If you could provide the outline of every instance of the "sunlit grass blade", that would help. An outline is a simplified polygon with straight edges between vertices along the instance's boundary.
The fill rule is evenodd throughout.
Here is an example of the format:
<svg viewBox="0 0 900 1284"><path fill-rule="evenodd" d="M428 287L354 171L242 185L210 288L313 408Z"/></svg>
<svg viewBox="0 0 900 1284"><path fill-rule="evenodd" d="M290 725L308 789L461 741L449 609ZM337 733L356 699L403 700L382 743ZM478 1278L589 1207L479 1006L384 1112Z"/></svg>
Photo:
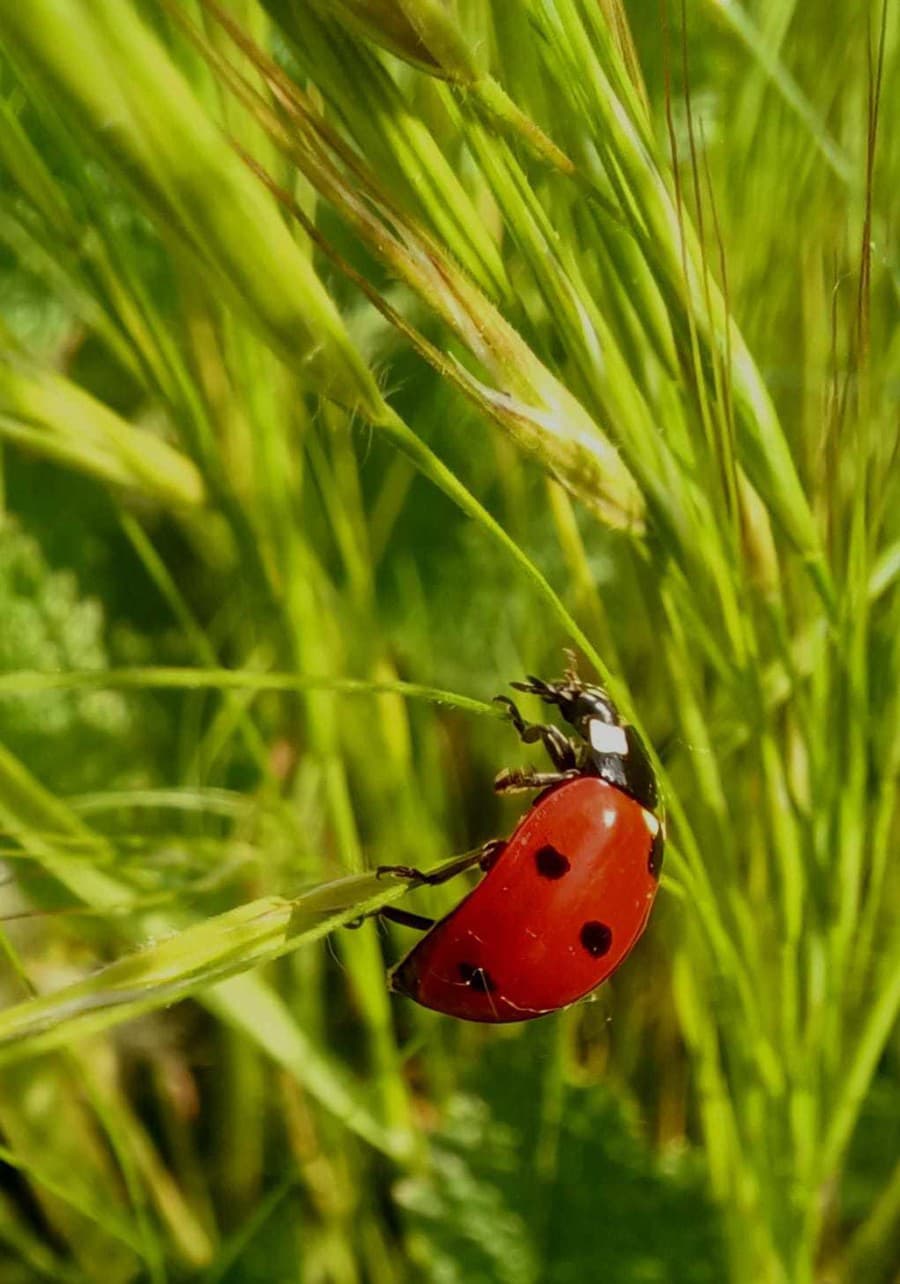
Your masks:
<svg viewBox="0 0 900 1284"><path fill-rule="evenodd" d="M523 451L533 456L611 524L638 531L642 527L643 503L639 490L604 431L536 355L495 306L473 284L446 253L412 221L385 201L378 178L359 160L349 156L312 107L263 52L249 43L212 3L206 1L256 67L291 118L294 134L287 134L272 113L250 95L237 78L233 86L258 112L273 138L335 207L376 257L414 289L463 343L492 379L492 387L460 368L461 385ZM289 205L296 216L302 213L293 201ZM208 45L200 44L204 52L213 57ZM446 370L450 364L438 357Z"/></svg>
<svg viewBox="0 0 900 1284"><path fill-rule="evenodd" d="M346 877L289 899L271 897L255 901L191 926L114 963L91 976L57 992L31 999L0 1011L0 1065L47 1052L183 998L284 955L366 915L372 914L402 897L409 888L404 880L381 878L375 873Z"/></svg>
<svg viewBox="0 0 900 1284"><path fill-rule="evenodd" d="M140 912L133 889L110 872L113 849L103 837L78 818L62 800L55 799L5 748L0 754L0 821L36 862L85 905L108 916L120 940L124 937L121 914L132 906L136 913L131 920L139 939L156 935L164 941L184 925L158 912ZM209 991L219 1017L240 1027L269 1054L323 1103L375 1146L399 1154L408 1142L386 1130L356 1096L335 1078L335 1070L260 978L244 976ZM378 880L375 874L325 885L297 903L273 897L236 911L237 932L249 952L259 951L259 962L274 948L276 956L289 952L293 945L320 938L331 922L344 922L367 910L365 906L348 907L355 892L370 895L376 904L389 903L405 893L405 884ZM138 993L121 997L111 992L107 999L112 1006L95 1018L89 993L77 1006L76 1018L98 1029L143 1010ZM219 938L219 959L214 942L199 934L207 954L197 965L212 968L218 976L245 971L254 964L248 955L245 966L232 955L241 944L227 928ZM156 977L160 986L180 985L171 970ZM207 989L205 982L194 988L186 975L181 980L190 992ZM66 1046L48 1029L42 1033L56 1047ZM179 954L174 943L165 954ZM152 1001L146 1011L160 1006Z"/></svg>
<svg viewBox="0 0 900 1284"><path fill-rule="evenodd" d="M12 355L0 356L0 434L29 449L113 485L122 485L162 504L188 508L204 503L205 489L201 474L188 458L149 430L135 428L68 380L51 372L24 368Z"/></svg>
<svg viewBox="0 0 900 1284"><path fill-rule="evenodd" d="M854 178L849 158L830 132L774 49L770 45L744 6L737 0L713 0L710 6L718 19L726 24L746 47L776 90L795 113L828 164L845 183L850 183Z"/></svg>
<svg viewBox="0 0 900 1284"><path fill-rule="evenodd" d="M250 176L200 106L180 72L135 11L106 1L88 5L79 0L35 0L26 14L7 8L0 17L0 30L14 56L52 87L60 110L66 110L86 135L103 138L106 152L157 215L189 246L200 270L269 337L271 343L320 391L372 412L381 403L374 380L350 342L335 307L302 250L288 232L273 203Z"/></svg>
<svg viewBox="0 0 900 1284"><path fill-rule="evenodd" d="M302 66L308 70L322 94L347 122L364 155L396 198L402 194L405 202L452 250L461 265L493 300L510 297L511 287L488 220L473 201L431 129L413 109L378 58L368 47L344 33L337 23L307 4L273 3L268 7L279 21ZM349 77L358 86L358 94L349 99L342 93ZM371 103L379 104L373 114Z"/></svg>
<svg viewBox="0 0 900 1284"><path fill-rule="evenodd" d="M804 555L818 585L830 604L833 596L816 526L770 394L715 282L710 282L704 267L701 250L687 212L676 206L661 162L657 158L638 97L631 92L629 102L620 102L613 84L623 87L630 83L601 15L571 0L557 6L534 0L531 8L545 35L544 48L560 93L569 104L572 119L590 121L594 152L585 152L583 139L579 143L579 159L590 174L599 168L613 182L624 214L669 301L685 347L692 327L696 327L712 365L729 353L733 397L741 430L739 454L751 480L764 497L776 521Z"/></svg>
<svg viewBox="0 0 900 1284"><path fill-rule="evenodd" d="M472 98L495 128L503 130L527 146L535 155L566 174L572 174L574 167L569 159L525 112L521 110L492 76L482 68L483 57L440 0L400 0L399 4L385 4L377 0L341 0L331 7L320 0L320 7L328 14L362 31L375 42L432 75L447 79ZM296 4L290 12L296 18Z"/></svg>

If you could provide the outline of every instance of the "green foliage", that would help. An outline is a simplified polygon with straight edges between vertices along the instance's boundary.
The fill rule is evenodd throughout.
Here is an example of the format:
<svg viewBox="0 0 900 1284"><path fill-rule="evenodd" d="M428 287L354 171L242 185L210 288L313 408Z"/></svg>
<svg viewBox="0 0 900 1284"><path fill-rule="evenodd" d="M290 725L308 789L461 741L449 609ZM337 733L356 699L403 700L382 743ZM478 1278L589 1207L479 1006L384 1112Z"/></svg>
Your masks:
<svg viewBox="0 0 900 1284"><path fill-rule="evenodd" d="M134 783L153 755L146 720L140 736L135 706L122 693L98 690L47 693L36 699L33 695L9 693L0 704L0 739L11 751L37 767L46 783L62 793ZM0 673L13 674L20 670L63 671L70 669L104 672L110 664L102 602L80 596L74 574L51 569L34 539L24 533L14 520L7 518L0 530L0 610L4 623L0 644Z"/></svg>
<svg viewBox="0 0 900 1284"><path fill-rule="evenodd" d="M428 1177L406 1177L394 1191L398 1202L411 1218L411 1254L434 1279L450 1284L470 1280L483 1284L493 1279L509 1284L537 1279L539 1270L528 1221L502 1189L502 1180L527 1158L521 1153L516 1135L492 1119L484 1102L460 1096L447 1103L442 1129L433 1137Z"/></svg>
<svg viewBox="0 0 900 1284"><path fill-rule="evenodd" d="M601 1084L566 1091L551 1174L540 1170L540 1120L532 1106L541 1089L541 1066L528 1063L523 1047L496 1048L470 1082L479 1095L454 1097L446 1105L441 1129L432 1140L432 1167L426 1178L406 1177L396 1191L399 1202L412 1216L414 1231L428 1242L421 1259L433 1279L450 1282L503 1280L516 1284L539 1280L562 1284L575 1284L601 1265L611 1278L642 1282L717 1281L723 1279L724 1259L713 1212L704 1199L698 1174L683 1155L673 1154L665 1164L651 1158L641 1135L620 1101Z"/></svg>
<svg viewBox="0 0 900 1284"><path fill-rule="evenodd" d="M0 7L0 427L4 508L0 544L0 830L14 880L2 892L16 920L5 934L0 1035L0 1280L294 1280L333 1284L614 1279L625 1284L887 1284L895 1265L900 1199L896 1146L900 965L897 785L900 777L900 473L897 468L898 266L893 233L900 22L896 6L720 2L646 9L612 0L140 0L37 0ZM489 699L522 672L556 673L570 645L646 734L657 758L671 832L661 903L639 950L590 1005L512 1030L460 1027L387 996L384 969L409 942L404 930L342 926L409 891L370 872L381 862L430 866L512 828L517 811L488 790L498 764L530 760ZM460 893L453 885L410 892L422 913L445 913Z"/></svg>

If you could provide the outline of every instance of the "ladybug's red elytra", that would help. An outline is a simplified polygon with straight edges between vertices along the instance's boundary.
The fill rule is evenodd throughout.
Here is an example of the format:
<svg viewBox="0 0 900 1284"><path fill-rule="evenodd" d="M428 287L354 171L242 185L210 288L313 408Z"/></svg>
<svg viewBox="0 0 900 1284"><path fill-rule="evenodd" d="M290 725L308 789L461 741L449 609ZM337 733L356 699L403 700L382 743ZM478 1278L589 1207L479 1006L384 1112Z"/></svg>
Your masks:
<svg viewBox="0 0 900 1284"><path fill-rule="evenodd" d="M576 734L568 736L552 725L526 723L512 700L499 696L519 737L526 743L543 742L554 770L502 770L494 780L497 792L541 790L507 841L494 840L473 856L464 858L439 874L439 881L477 863L487 872L456 908L438 922L397 910L387 912L393 920L426 930L423 937L390 973L391 989L431 1009L466 1020L497 1023L531 1019L558 1010L584 997L614 972L642 934L656 893L663 859L664 830L655 775L641 739L601 688L583 683L572 670L550 684L534 677L512 686L557 707ZM393 871L425 883L436 880L406 867L391 867Z"/></svg>

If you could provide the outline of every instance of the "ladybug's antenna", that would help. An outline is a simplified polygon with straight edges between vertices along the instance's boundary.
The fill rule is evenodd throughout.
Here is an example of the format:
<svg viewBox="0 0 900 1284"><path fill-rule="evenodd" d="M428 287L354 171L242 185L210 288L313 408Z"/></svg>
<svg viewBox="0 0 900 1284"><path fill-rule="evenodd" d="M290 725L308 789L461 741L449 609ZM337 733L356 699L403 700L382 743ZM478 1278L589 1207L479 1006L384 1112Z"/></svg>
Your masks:
<svg viewBox="0 0 900 1284"><path fill-rule="evenodd" d="M562 699L569 699L582 689L584 685L578 671L578 658L574 649L566 648L564 653L568 666L564 672L562 680L550 683L530 673L525 682L514 682L510 684L514 689L527 693L536 695L549 704L559 705Z"/></svg>

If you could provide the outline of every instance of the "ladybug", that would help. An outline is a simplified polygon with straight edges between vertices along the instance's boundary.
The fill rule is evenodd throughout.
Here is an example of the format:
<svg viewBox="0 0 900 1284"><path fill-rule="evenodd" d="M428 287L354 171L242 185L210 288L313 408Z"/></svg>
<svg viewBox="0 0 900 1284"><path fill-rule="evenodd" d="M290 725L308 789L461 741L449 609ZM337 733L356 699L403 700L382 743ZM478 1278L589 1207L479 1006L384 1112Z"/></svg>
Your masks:
<svg viewBox="0 0 900 1284"><path fill-rule="evenodd" d="M520 739L526 743L543 743L554 770L508 769L499 772L493 788L499 793L538 790L538 796L507 841L495 840L431 876L404 866L382 868L416 882L439 883L478 863L486 875L456 908L438 922L394 908L385 916L427 933L390 972L390 989L429 1008L465 1020L496 1023L530 1020L567 1006L587 995L618 968L643 932L658 887L665 836L656 779L645 748L635 729L623 721L605 690L582 682L572 669L553 683L532 676L512 688L536 695L557 709L576 734L567 737L558 726L526 723L512 699L499 696Z"/></svg>

